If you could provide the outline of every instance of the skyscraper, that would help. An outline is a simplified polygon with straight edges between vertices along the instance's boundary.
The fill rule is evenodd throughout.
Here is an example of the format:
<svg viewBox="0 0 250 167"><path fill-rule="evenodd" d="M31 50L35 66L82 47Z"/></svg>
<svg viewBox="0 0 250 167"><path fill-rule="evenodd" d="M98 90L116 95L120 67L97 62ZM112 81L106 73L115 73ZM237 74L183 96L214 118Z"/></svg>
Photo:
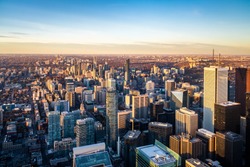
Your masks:
<svg viewBox="0 0 250 167"><path fill-rule="evenodd" d="M115 89L111 88L109 88L106 93L106 132L107 140L106 138L107 146L112 148L112 149L116 151L116 143L118 136L118 125L117 120L118 104L117 93Z"/></svg>
<svg viewBox="0 0 250 167"><path fill-rule="evenodd" d="M54 111L57 111L61 112L65 111L69 111L69 101L65 100L59 100L55 102Z"/></svg>
<svg viewBox="0 0 250 167"><path fill-rule="evenodd" d="M146 82L146 92L147 94L154 93L155 82L154 84L154 82L150 80L151 81Z"/></svg>
<svg viewBox="0 0 250 167"><path fill-rule="evenodd" d="M203 122L203 128L204 128L212 132L214 132L214 104L227 101L228 95L228 71L226 68L222 68L213 66L209 67L205 67L204 70L204 95Z"/></svg>
<svg viewBox="0 0 250 167"><path fill-rule="evenodd" d="M198 131L196 133L196 137L202 140L203 146L204 158L207 158L214 159L215 155L215 133L209 131L205 129L198 129Z"/></svg>
<svg viewBox="0 0 250 167"><path fill-rule="evenodd" d="M182 134L184 135L174 135L170 136L170 149L171 149L177 153L182 157L182 164L184 165L186 159L189 158L199 158L203 156L202 147L202 141L198 138L192 138L188 135L186 134Z"/></svg>
<svg viewBox="0 0 250 167"><path fill-rule="evenodd" d="M73 138L75 137L74 132L74 127L75 123L74 121L74 117L73 113L66 112L62 112L60 116L60 124L62 128L62 138L69 138L67 137Z"/></svg>
<svg viewBox="0 0 250 167"><path fill-rule="evenodd" d="M51 111L50 113L49 111L48 118L48 138L49 146L53 146L55 140L61 140L61 136L60 123L60 113L56 111Z"/></svg>
<svg viewBox="0 0 250 167"><path fill-rule="evenodd" d="M129 131L125 134L124 139L124 156L125 166L135 166L135 159L136 155L135 150L136 152L136 147L141 146L142 144L142 136L140 131L139 130L135 130L133 131Z"/></svg>
<svg viewBox="0 0 250 167"><path fill-rule="evenodd" d="M171 91L175 90L175 81L173 80L169 80L165 81L165 94L168 96L166 97L171 97Z"/></svg>
<svg viewBox="0 0 250 167"><path fill-rule="evenodd" d="M216 103L215 106L215 121L214 119L215 126L215 130L218 131L231 131L236 133L240 133L240 113L241 105L242 104L233 102L227 101L229 102Z"/></svg>
<svg viewBox="0 0 250 167"><path fill-rule="evenodd" d="M125 135L123 134L126 133L127 129L126 131L127 126L127 122L130 120L132 111L130 110L121 110L123 111L119 111L118 114L118 125L119 135L123 135L121 134Z"/></svg>
<svg viewBox="0 0 250 167"><path fill-rule="evenodd" d="M83 119L79 119L76 121L76 125L75 129L76 133L76 145L77 147L92 144L94 144L95 139L95 135L94 120L93 118L87 118Z"/></svg>
<svg viewBox="0 0 250 167"><path fill-rule="evenodd" d="M125 69L125 80L128 85L130 81L130 59L128 59L126 60Z"/></svg>
<svg viewBox="0 0 250 167"><path fill-rule="evenodd" d="M175 131L176 134L186 133L192 135L190 136L195 136L196 131L198 128L198 114L197 114L192 110L190 110L185 107L183 108L178 109L180 110L176 110L176 114Z"/></svg>
<svg viewBox="0 0 250 167"><path fill-rule="evenodd" d="M243 144L242 138L241 136L235 133L231 132L216 132L216 156L221 163L222 161L222 165L229 167L236 167L234 166L241 167L242 165L242 142Z"/></svg>
<svg viewBox="0 0 250 167"><path fill-rule="evenodd" d="M171 91L171 101L175 103L175 108L178 109L182 107L187 107L188 109L189 105L189 100L188 91L183 89L176 89L178 90Z"/></svg>
<svg viewBox="0 0 250 167"><path fill-rule="evenodd" d="M140 95L136 96L132 96L132 117L138 119L142 118L147 119L148 117L148 108L149 104L148 95Z"/></svg>
<svg viewBox="0 0 250 167"><path fill-rule="evenodd" d="M152 144L155 140L155 139L159 141L164 144L164 145L169 146L169 136L173 134L173 129L172 125L168 123L154 122L150 122L148 126L149 134L150 134L149 139L150 137Z"/></svg>
<svg viewBox="0 0 250 167"><path fill-rule="evenodd" d="M66 99L69 103L70 108L75 108L75 92L67 92L65 95L65 101Z"/></svg>

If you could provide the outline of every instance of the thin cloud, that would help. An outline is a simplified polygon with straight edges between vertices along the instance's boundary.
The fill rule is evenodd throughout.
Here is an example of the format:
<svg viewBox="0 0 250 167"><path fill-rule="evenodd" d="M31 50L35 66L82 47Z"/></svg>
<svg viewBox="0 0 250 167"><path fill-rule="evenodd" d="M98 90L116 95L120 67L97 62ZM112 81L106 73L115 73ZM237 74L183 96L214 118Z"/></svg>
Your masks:
<svg viewBox="0 0 250 167"><path fill-rule="evenodd" d="M0 38L19 38L15 36L2 35L0 35Z"/></svg>
<svg viewBox="0 0 250 167"><path fill-rule="evenodd" d="M20 32L9 32L10 34L17 35L25 35L25 36L30 34L26 33Z"/></svg>

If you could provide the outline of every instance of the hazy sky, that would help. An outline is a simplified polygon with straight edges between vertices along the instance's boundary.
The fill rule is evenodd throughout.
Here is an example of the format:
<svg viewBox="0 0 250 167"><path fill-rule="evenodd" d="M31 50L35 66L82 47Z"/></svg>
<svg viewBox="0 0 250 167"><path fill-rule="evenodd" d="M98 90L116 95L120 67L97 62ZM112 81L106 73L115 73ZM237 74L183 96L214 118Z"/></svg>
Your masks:
<svg viewBox="0 0 250 167"><path fill-rule="evenodd" d="M118 0L114 1L102 0L0 0L0 53L77 53L83 54L96 53L94 54L109 53L129 54L136 53L176 54L185 53L211 53L213 48L218 52L225 54L250 54L250 0L133 0Z"/></svg>

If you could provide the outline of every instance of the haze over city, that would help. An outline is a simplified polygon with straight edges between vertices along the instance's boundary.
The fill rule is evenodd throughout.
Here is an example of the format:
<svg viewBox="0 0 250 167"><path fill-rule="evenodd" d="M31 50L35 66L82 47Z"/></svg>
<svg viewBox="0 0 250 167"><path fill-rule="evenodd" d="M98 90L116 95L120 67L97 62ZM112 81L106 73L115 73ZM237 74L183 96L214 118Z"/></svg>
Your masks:
<svg viewBox="0 0 250 167"><path fill-rule="evenodd" d="M0 0L0 166L17 167L129 167L250 167L250 1L242 0L111 0Z"/></svg>
<svg viewBox="0 0 250 167"><path fill-rule="evenodd" d="M250 2L246 0L194 0L162 1L140 0L136 1L130 0L107 1L99 0L86 0L82 1L78 0L73 1L61 0L50 1L48 0L39 1L25 0L10 0L8 1L0 0L0 53L11 53L68 54L210 54L213 48L223 54L249 55L250 51L250 40L248 36L250 33Z"/></svg>

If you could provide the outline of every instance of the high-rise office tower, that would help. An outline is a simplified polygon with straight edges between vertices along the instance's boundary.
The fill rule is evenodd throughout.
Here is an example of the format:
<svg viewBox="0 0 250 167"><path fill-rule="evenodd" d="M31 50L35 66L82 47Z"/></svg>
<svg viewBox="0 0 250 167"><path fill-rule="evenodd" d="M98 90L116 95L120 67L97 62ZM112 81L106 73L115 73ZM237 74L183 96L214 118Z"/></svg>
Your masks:
<svg viewBox="0 0 250 167"><path fill-rule="evenodd" d="M189 158L199 158L203 156L202 147L202 141L198 138L190 138L190 136L185 134L181 135L174 135L170 136L170 149L171 149L177 153L182 157L182 164L184 164L186 159Z"/></svg>
<svg viewBox="0 0 250 167"><path fill-rule="evenodd" d="M188 91L183 89L176 89L178 90L171 91L171 101L175 103L175 108L178 109L182 107L186 107L189 108L189 100Z"/></svg>
<svg viewBox="0 0 250 167"><path fill-rule="evenodd" d="M215 133L209 131L205 129L198 129L198 131L196 133L196 137L200 139L201 141L202 139L203 146L203 150L204 158L208 158L213 159L215 158Z"/></svg>
<svg viewBox="0 0 250 167"><path fill-rule="evenodd" d="M126 60L125 69L125 80L128 85L130 81L130 59L128 59Z"/></svg>
<svg viewBox="0 0 250 167"><path fill-rule="evenodd" d="M131 110L121 110L123 111L119 111L118 114L118 125L119 135L123 136L124 134L125 132L126 134L127 129L126 131L127 127L127 122L130 120L132 112Z"/></svg>
<svg viewBox="0 0 250 167"><path fill-rule="evenodd" d="M69 101L69 104L70 108L75 108L75 100L76 102L75 97L75 92L67 92L65 95L65 100Z"/></svg>
<svg viewBox="0 0 250 167"><path fill-rule="evenodd" d="M136 152L135 154L136 148L136 147L141 146L143 144L142 141L142 134L139 130L136 130L132 131L128 131L123 138L124 138L124 158L125 166L135 166Z"/></svg>
<svg viewBox="0 0 250 167"><path fill-rule="evenodd" d="M75 87L73 82L70 82L66 83L66 91L69 92L74 92L75 91Z"/></svg>
<svg viewBox="0 0 250 167"><path fill-rule="evenodd" d="M83 119L79 119L76 121L76 125L75 129L76 133L76 145L77 147L92 144L94 144L95 140L95 136L94 119L92 118L87 118Z"/></svg>
<svg viewBox="0 0 250 167"><path fill-rule="evenodd" d="M168 123L154 122L150 122L148 126L149 134L150 134L149 137L151 139L151 143L152 143L156 140L155 139L159 141L164 144L164 145L169 146L169 136L173 134L173 129L172 125Z"/></svg>
<svg viewBox="0 0 250 167"><path fill-rule="evenodd" d="M192 110L190 110L185 107L183 108L178 109L180 110L176 110L176 115L175 113L176 118L175 127L175 134L179 134L184 133L190 134L191 136L195 136L196 131L198 128L198 114L197 114Z"/></svg>
<svg viewBox="0 0 250 167"><path fill-rule="evenodd" d="M246 94L246 139L245 137L246 143L246 149L245 147L246 153L246 166L250 166L250 141L249 143L250 139L250 132L249 134L250 130L250 92L249 92L247 93Z"/></svg>
<svg viewBox="0 0 250 167"><path fill-rule="evenodd" d="M212 132L214 132L214 104L227 101L228 95L228 70L225 68L216 67L212 66L213 67L205 67L204 70L204 94L203 123L203 128L204 128Z"/></svg>
<svg viewBox="0 0 250 167"><path fill-rule="evenodd" d="M218 132L217 130L216 135L216 156L223 166L232 167L236 167L234 166L241 167L242 165L242 143L243 145L242 137L239 135L235 133L231 132Z"/></svg>
<svg viewBox="0 0 250 167"><path fill-rule="evenodd" d="M132 117L138 119L142 118L147 119L148 117L148 112L149 100L148 95L140 95L136 96L132 96Z"/></svg>
<svg viewBox="0 0 250 167"><path fill-rule="evenodd" d="M170 98L171 96L171 91L175 90L176 84L174 80L173 79L171 80L166 80L165 83L165 92L166 96Z"/></svg>
<svg viewBox="0 0 250 167"><path fill-rule="evenodd" d="M61 140L61 136L60 123L60 113L56 111L51 111L53 112L49 112L48 117L48 138L49 146L53 146L55 140Z"/></svg>
<svg viewBox="0 0 250 167"><path fill-rule="evenodd" d="M154 84L154 82L150 80L151 81L146 82L146 92L147 94L154 93L155 82Z"/></svg>
<svg viewBox="0 0 250 167"><path fill-rule="evenodd" d="M106 139L107 144L106 145L116 151L116 142L118 138L118 124L117 119L118 113L117 115L118 109L118 104L117 93L115 89L111 88L109 88L106 93L106 133L107 141Z"/></svg>
<svg viewBox="0 0 250 167"><path fill-rule="evenodd" d="M106 83L107 86L105 87L110 88L116 89L116 80L112 78L108 78L110 79L107 79L107 85Z"/></svg>
<svg viewBox="0 0 250 167"><path fill-rule="evenodd" d="M66 112L62 112L60 116L60 124L62 128L62 138L69 138L67 137L73 138L75 137L74 132L74 127L75 123L74 121L74 117L73 113L71 113L64 111Z"/></svg>
<svg viewBox="0 0 250 167"><path fill-rule="evenodd" d="M245 68L236 68L235 77L235 101L240 103L241 105L241 116L245 116L246 114L246 109L245 107L246 103L246 99L244 95L246 92L246 87L247 81L246 83L246 78L247 74L246 76L247 69Z"/></svg>
<svg viewBox="0 0 250 167"><path fill-rule="evenodd" d="M54 111L62 112L65 111L69 111L69 101L65 100L58 100L57 102L56 100L54 107Z"/></svg>
<svg viewBox="0 0 250 167"><path fill-rule="evenodd" d="M241 105L242 104L233 102L227 101L229 102L216 103L215 106L215 114L214 112L215 121L214 119L215 126L214 126L216 131L231 131L236 133L240 133L240 113Z"/></svg>
<svg viewBox="0 0 250 167"><path fill-rule="evenodd" d="M98 72L99 78L104 78L104 75L103 66L100 64L98 68Z"/></svg>
<svg viewBox="0 0 250 167"><path fill-rule="evenodd" d="M154 166L159 167L176 167L181 166L181 160L180 156L170 149L158 141L156 140L154 145L149 145L138 147L136 149L136 166L139 167L143 167L145 166L150 167Z"/></svg>
<svg viewBox="0 0 250 167"><path fill-rule="evenodd" d="M3 123L3 115L4 109L3 111L2 107L0 107L0 125L4 124Z"/></svg>
<svg viewBox="0 0 250 167"><path fill-rule="evenodd" d="M93 58L93 70L97 68L97 57L95 55Z"/></svg>
<svg viewBox="0 0 250 167"><path fill-rule="evenodd" d="M163 113L164 102L160 101L158 101L154 103L150 103L150 120L152 121L156 121L158 117L158 114Z"/></svg>

